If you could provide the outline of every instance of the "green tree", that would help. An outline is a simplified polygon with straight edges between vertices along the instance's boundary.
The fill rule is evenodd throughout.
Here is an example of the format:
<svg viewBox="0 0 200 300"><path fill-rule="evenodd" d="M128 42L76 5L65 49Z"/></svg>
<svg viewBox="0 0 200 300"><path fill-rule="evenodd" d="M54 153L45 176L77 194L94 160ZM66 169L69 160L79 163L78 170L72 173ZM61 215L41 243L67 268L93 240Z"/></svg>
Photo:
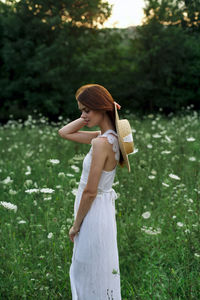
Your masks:
<svg viewBox="0 0 200 300"><path fill-rule="evenodd" d="M0 2L0 6L1 14L0 18L1 34L1 58L2 64L0 82L0 91L2 107L0 117L3 120L7 119L10 113L17 117L26 117L27 113L32 113L33 109L39 109L44 114L53 117L61 113L65 109L73 114L75 108L71 101L77 86L76 73L77 53L83 52L87 46L81 37L88 31L88 41L92 36L94 29L108 18L111 13L111 6L101 0L91 1L80 0L74 1L69 0L59 1L47 1L43 0L37 1L37 5L34 1L21 0L20 2L11 1L6 4Z"/></svg>
<svg viewBox="0 0 200 300"><path fill-rule="evenodd" d="M150 20L154 18L159 22L164 25L171 25L175 26L176 25L188 30L190 32L200 32L200 0L145 0L146 6L144 10L146 17L146 24Z"/></svg>

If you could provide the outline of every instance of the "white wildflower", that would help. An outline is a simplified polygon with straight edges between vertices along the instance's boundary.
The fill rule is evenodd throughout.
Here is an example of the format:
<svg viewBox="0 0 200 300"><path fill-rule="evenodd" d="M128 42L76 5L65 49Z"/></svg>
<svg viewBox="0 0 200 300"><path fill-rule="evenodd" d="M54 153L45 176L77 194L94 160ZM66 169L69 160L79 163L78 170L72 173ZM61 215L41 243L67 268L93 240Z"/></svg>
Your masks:
<svg viewBox="0 0 200 300"><path fill-rule="evenodd" d="M17 223L20 224L25 224L27 222L25 220L21 220Z"/></svg>
<svg viewBox="0 0 200 300"><path fill-rule="evenodd" d="M196 253L193 255L196 257L200 257L200 254Z"/></svg>
<svg viewBox="0 0 200 300"><path fill-rule="evenodd" d="M165 139L169 142L171 142L171 139L166 135L165 134Z"/></svg>
<svg viewBox="0 0 200 300"><path fill-rule="evenodd" d="M196 158L194 157L189 157L189 161L196 161Z"/></svg>
<svg viewBox="0 0 200 300"><path fill-rule="evenodd" d="M155 177L154 175L149 175L148 178L152 180L156 178Z"/></svg>
<svg viewBox="0 0 200 300"><path fill-rule="evenodd" d="M196 140L194 139L196 138L191 137L187 138L187 140L188 142L192 142Z"/></svg>
<svg viewBox="0 0 200 300"><path fill-rule="evenodd" d="M175 219L176 218L175 214L173 217L172 215L172 219Z"/></svg>
<svg viewBox="0 0 200 300"><path fill-rule="evenodd" d="M154 229L151 227L147 228L149 227L144 226L140 229L143 231L147 234L152 235L156 235L161 233L161 229L160 228Z"/></svg>
<svg viewBox="0 0 200 300"><path fill-rule="evenodd" d="M65 177L65 173L63 172L59 172L58 175L58 177Z"/></svg>
<svg viewBox="0 0 200 300"><path fill-rule="evenodd" d="M144 219L148 219L151 215L151 213L147 211L148 212L143 213L142 216Z"/></svg>
<svg viewBox="0 0 200 300"><path fill-rule="evenodd" d="M156 133L152 135L154 139L155 138L161 138L161 135L157 133Z"/></svg>
<svg viewBox="0 0 200 300"><path fill-rule="evenodd" d="M56 190L54 190L50 188L41 188L40 191L42 193L52 193Z"/></svg>
<svg viewBox="0 0 200 300"><path fill-rule="evenodd" d="M33 184L33 181L31 179L27 179L24 184L24 185L29 186Z"/></svg>
<svg viewBox="0 0 200 300"><path fill-rule="evenodd" d="M162 185L166 187L169 187L169 185L163 182L162 181Z"/></svg>
<svg viewBox="0 0 200 300"><path fill-rule="evenodd" d="M29 166L27 166L27 172L25 172L25 175L30 175L31 173L31 167Z"/></svg>
<svg viewBox="0 0 200 300"><path fill-rule="evenodd" d="M39 192L39 189L35 188L31 189L25 190L25 192L30 194Z"/></svg>
<svg viewBox="0 0 200 300"><path fill-rule="evenodd" d="M49 163L50 162L53 164L59 164L61 162L57 159L49 159Z"/></svg>
<svg viewBox="0 0 200 300"><path fill-rule="evenodd" d="M147 148L151 149L153 147L152 144L148 144L147 147Z"/></svg>
<svg viewBox="0 0 200 300"><path fill-rule="evenodd" d="M119 184L119 181L117 181L113 183L113 187L114 186Z"/></svg>
<svg viewBox="0 0 200 300"><path fill-rule="evenodd" d="M74 189L71 191L74 196L78 195L77 194L78 189Z"/></svg>
<svg viewBox="0 0 200 300"><path fill-rule="evenodd" d="M9 202L7 202L1 201L0 204L4 207L10 210L14 210L16 213L17 209L17 206Z"/></svg>
<svg viewBox="0 0 200 300"><path fill-rule="evenodd" d="M177 226L182 227L185 225L181 222L177 222Z"/></svg>
<svg viewBox="0 0 200 300"><path fill-rule="evenodd" d="M32 151L28 152L26 152L25 156L27 157L31 157L32 156L34 152Z"/></svg>
<svg viewBox="0 0 200 300"><path fill-rule="evenodd" d="M181 180L179 179L181 178L176 175L171 173L170 175L169 173L169 177L174 178L172 179Z"/></svg>
<svg viewBox="0 0 200 300"><path fill-rule="evenodd" d="M16 195L17 193L17 191L10 189L9 192L10 195Z"/></svg>
<svg viewBox="0 0 200 300"><path fill-rule="evenodd" d="M42 200L46 201L52 200L52 199L51 195L50 197L47 197Z"/></svg>
<svg viewBox="0 0 200 300"><path fill-rule="evenodd" d="M74 177L74 174L68 173L65 175L69 177Z"/></svg>
<svg viewBox="0 0 200 300"><path fill-rule="evenodd" d="M148 118L152 118L151 119L155 116L153 114L149 114L148 117Z"/></svg>
<svg viewBox="0 0 200 300"><path fill-rule="evenodd" d="M78 169L80 168L74 165L72 165L71 168L77 173L78 173L80 169Z"/></svg>
<svg viewBox="0 0 200 300"><path fill-rule="evenodd" d="M48 239L51 239L53 237L53 233L51 231L48 235Z"/></svg>
<svg viewBox="0 0 200 300"><path fill-rule="evenodd" d="M170 154L172 152L170 151L165 150L160 153L162 154Z"/></svg>
<svg viewBox="0 0 200 300"><path fill-rule="evenodd" d="M157 171L153 169L152 169L151 173L155 175L157 174Z"/></svg>
<svg viewBox="0 0 200 300"><path fill-rule="evenodd" d="M9 175L7 178L6 178L2 181L0 181L4 184L8 184L13 182L13 181L10 177Z"/></svg>

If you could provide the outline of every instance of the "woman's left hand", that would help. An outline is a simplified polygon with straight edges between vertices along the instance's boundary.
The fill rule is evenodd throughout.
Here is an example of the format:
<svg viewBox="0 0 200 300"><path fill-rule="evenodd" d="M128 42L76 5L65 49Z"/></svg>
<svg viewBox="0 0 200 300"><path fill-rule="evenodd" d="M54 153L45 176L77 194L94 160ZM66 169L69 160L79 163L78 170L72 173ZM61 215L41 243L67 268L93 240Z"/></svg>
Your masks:
<svg viewBox="0 0 200 300"><path fill-rule="evenodd" d="M77 233L78 235L78 233L80 229L81 228L77 228L74 226L72 226L69 231L69 236L71 241L74 242L74 238Z"/></svg>

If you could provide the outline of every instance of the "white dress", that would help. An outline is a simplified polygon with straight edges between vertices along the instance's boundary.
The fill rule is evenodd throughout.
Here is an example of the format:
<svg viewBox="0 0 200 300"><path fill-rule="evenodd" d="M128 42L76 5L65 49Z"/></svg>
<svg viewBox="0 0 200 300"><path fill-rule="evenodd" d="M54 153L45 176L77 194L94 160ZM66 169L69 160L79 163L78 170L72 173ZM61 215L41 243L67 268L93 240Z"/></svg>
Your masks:
<svg viewBox="0 0 200 300"><path fill-rule="evenodd" d="M117 166L111 171L102 171L101 177L99 182L97 195L83 221L79 232L75 237L73 250L72 261L69 272L72 295L72 300L121 300L120 276L118 250L117 243L117 230L115 214L115 200L117 199L117 195L115 191L112 187L116 171ZM74 205L74 216L76 216L83 191L88 179L92 155L92 145L90 149L83 161L83 169ZM117 133L109 128L103 135L99 134L99 137L107 137L109 143L113 144L113 150L115 153L116 160L119 161L120 154Z"/></svg>

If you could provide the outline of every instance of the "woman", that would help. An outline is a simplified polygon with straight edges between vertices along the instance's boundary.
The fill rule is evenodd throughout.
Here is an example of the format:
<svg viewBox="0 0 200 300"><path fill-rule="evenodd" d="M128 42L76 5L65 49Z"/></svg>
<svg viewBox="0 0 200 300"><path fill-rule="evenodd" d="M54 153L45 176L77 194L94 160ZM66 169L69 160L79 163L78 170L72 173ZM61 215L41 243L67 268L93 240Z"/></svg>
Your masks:
<svg viewBox="0 0 200 300"><path fill-rule="evenodd" d="M68 124L59 130L60 137L76 142L91 144L90 150L83 160L83 168L74 207L75 222L69 232L69 237L74 244L72 260L70 268L70 280L73 300L103 300L108 299L121 300L119 263L117 241L117 231L115 215L115 200L117 197L116 192L112 188L118 163L123 164L123 157L119 147L118 138L115 123L115 105L120 110L120 105L115 102L107 89L100 85L96 84L91 84L80 87L76 93L76 97L78 104L78 108L82 111L81 117ZM90 128L94 126L99 126L101 131L79 131L85 125Z"/></svg>

